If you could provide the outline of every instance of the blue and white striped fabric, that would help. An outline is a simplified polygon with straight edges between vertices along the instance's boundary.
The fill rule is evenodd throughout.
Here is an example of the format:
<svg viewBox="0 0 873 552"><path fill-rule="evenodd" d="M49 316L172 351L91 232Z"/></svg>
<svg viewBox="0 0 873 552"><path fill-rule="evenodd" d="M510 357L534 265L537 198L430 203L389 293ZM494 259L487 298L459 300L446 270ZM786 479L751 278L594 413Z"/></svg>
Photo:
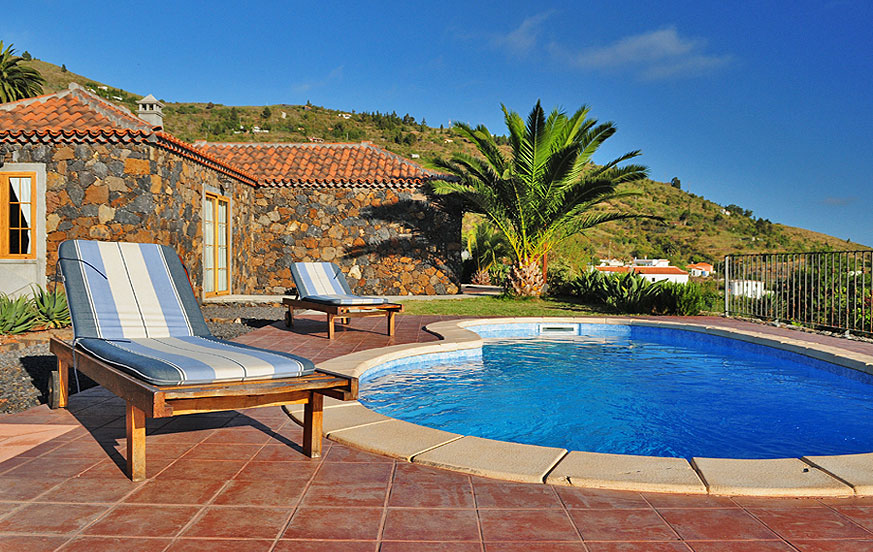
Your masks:
<svg viewBox="0 0 873 552"><path fill-rule="evenodd" d="M173 385L283 378L300 376L311 372L315 369L310 361L292 355L219 340L213 337L189 336L158 338L137 338L126 340L107 340L88 338L78 340L81 347L98 358L120 367L131 374L156 385Z"/></svg>
<svg viewBox="0 0 873 552"><path fill-rule="evenodd" d="M72 240L62 243L59 249L59 264L64 277L75 337L91 337L105 339L166 337L173 336L210 335L192 290L187 275L176 253L171 247L154 244L145 244Z"/></svg>
<svg viewBox="0 0 873 552"><path fill-rule="evenodd" d="M332 305L375 305L387 303L385 298L353 295L341 270L336 264L328 262L299 262L291 264L291 272L301 299Z"/></svg>
<svg viewBox="0 0 873 552"><path fill-rule="evenodd" d="M144 244L73 240L62 243L59 249L59 264L63 276L76 342L87 351L131 374L158 385L190 384L295 377L315 371L311 361L291 355L249 347L216 339L210 333L179 257L171 247L154 244Z"/></svg>

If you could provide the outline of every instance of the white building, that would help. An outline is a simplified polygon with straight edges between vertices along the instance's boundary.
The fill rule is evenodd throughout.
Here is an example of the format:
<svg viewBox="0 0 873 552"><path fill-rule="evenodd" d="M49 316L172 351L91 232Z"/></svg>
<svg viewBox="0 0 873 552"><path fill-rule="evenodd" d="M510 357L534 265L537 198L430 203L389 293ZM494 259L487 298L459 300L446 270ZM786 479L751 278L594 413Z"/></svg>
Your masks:
<svg viewBox="0 0 873 552"><path fill-rule="evenodd" d="M765 291L763 282L751 280L731 280L729 283L729 291L732 296L740 296L755 299L760 299L769 292Z"/></svg>
<svg viewBox="0 0 873 552"><path fill-rule="evenodd" d="M682 284L687 284L689 280L689 273L674 266L659 266L649 267L634 267L635 273L652 282L665 281Z"/></svg>
<svg viewBox="0 0 873 552"><path fill-rule="evenodd" d="M670 265L668 259L650 259L646 258L642 259L634 258L633 261L633 266L646 267L669 267Z"/></svg>
<svg viewBox="0 0 873 552"><path fill-rule="evenodd" d="M609 258L607 259L603 258L599 260L599 266L612 267L616 267L625 266L625 263L621 260L613 258Z"/></svg>
<svg viewBox="0 0 873 552"><path fill-rule="evenodd" d="M666 281L682 284L687 284L689 280L689 273L674 266L599 266L594 268L601 272L616 274L632 272L651 282Z"/></svg>
<svg viewBox="0 0 873 552"><path fill-rule="evenodd" d="M692 277L707 277L714 272L714 268L711 264L702 262L686 265L686 269L690 271Z"/></svg>

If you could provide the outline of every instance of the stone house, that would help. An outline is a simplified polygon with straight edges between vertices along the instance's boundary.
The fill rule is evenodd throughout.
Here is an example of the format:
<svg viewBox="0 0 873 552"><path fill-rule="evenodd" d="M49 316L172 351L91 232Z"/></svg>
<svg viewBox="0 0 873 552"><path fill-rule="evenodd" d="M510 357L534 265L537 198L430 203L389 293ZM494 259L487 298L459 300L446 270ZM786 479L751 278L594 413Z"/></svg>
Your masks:
<svg viewBox="0 0 873 552"><path fill-rule="evenodd" d="M139 102L138 117L72 83L68 90L0 105L0 274L0 292L20 293L33 284L44 285L54 277L57 247L62 240L74 238L164 243L175 247L188 270L198 296L283 293L290 285L289 262L312 259L335 260L345 268L359 293L456 293L460 256L460 217L435 211L420 192L422 182L439 176L371 145L304 144L298 148L250 145L255 163L243 164L244 158L229 154L235 149L225 145L189 145L162 131L161 103L150 95Z"/></svg>
<svg viewBox="0 0 873 552"><path fill-rule="evenodd" d="M248 286L269 293L281 293L291 285L290 263L294 261L332 261L341 266L350 282L362 293L405 294L451 294L459 292L456 277L460 270L460 220L430 206L421 191L422 183L439 176L409 161L366 142L357 144L231 143L196 142L197 149L253 175L260 185L255 189L251 229L259 238L253 246L251 260L254 269Z"/></svg>

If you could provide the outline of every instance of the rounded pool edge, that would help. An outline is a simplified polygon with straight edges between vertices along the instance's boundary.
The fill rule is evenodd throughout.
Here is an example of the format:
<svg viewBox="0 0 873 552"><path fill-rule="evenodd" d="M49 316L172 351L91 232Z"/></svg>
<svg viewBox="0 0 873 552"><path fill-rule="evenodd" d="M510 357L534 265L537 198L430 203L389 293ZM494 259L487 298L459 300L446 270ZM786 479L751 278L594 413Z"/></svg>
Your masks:
<svg viewBox="0 0 873 552"><path fill-rule="evenodd" d="M329 400L325 402L324 422L325 434L331 440L367 451L434 467L504 480L619 490L743 496L814 497L873 496L873 453L756 460L711 458L670 458L584 452L499 441L455 434L394 419L372 411L358 402L345 403ZM528 317L516 318L466 319L433 323L425 328L442 339L437 342L399 345L353 353L321 363L317 369L358 378L371 368L402 358L482 347L483 339L467 328L471 326L548 323L642 325L700 332L781 349L873 374L873 357L839 348L800 339L696 322L648 320L614 317Z"/></svg>

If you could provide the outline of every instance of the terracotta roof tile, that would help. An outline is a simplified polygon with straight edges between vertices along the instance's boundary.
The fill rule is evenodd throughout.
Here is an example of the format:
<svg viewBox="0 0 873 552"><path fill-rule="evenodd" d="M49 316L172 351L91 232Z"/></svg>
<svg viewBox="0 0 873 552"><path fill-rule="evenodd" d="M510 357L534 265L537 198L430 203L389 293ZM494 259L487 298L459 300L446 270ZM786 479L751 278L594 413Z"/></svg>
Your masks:
<svg viewBox="0 0 873 552"><path fill-rule="evenodd" d="M358 144L286 143L216 143L198 142L194 146L252 174L265 186L343 187L351 185L357 187L397 187L420 186L423 182L443 177L416 164L367 142Z"/></svg>
<svg viewBox="0 0 873 552"><path fill-rule="evenodd" d="M0 141L19 143L133 143L148 142L251 185L257 185L254 177L168 134L160 132L160 127L154 127L126 110L89 93L77 85L72 85L69 89L38 97L0 104Z"/></svg>
<svg viewBox="0 0 873 552"><path fill-rule="evenodd" d="M53 130L64 130L69 131L99 128L151 131L153 127L127 110L105 101L87 92L78 85L56 93L0 104L0 129Z"/></svg>
<svg viewBox="0 0 873 552"><path fill-rule="evenodd" d="M663 274L686 275L689 273L684 271L677 267L673 266L668 266L666 267L634 267L635 272L639 274Z"/></svg>

